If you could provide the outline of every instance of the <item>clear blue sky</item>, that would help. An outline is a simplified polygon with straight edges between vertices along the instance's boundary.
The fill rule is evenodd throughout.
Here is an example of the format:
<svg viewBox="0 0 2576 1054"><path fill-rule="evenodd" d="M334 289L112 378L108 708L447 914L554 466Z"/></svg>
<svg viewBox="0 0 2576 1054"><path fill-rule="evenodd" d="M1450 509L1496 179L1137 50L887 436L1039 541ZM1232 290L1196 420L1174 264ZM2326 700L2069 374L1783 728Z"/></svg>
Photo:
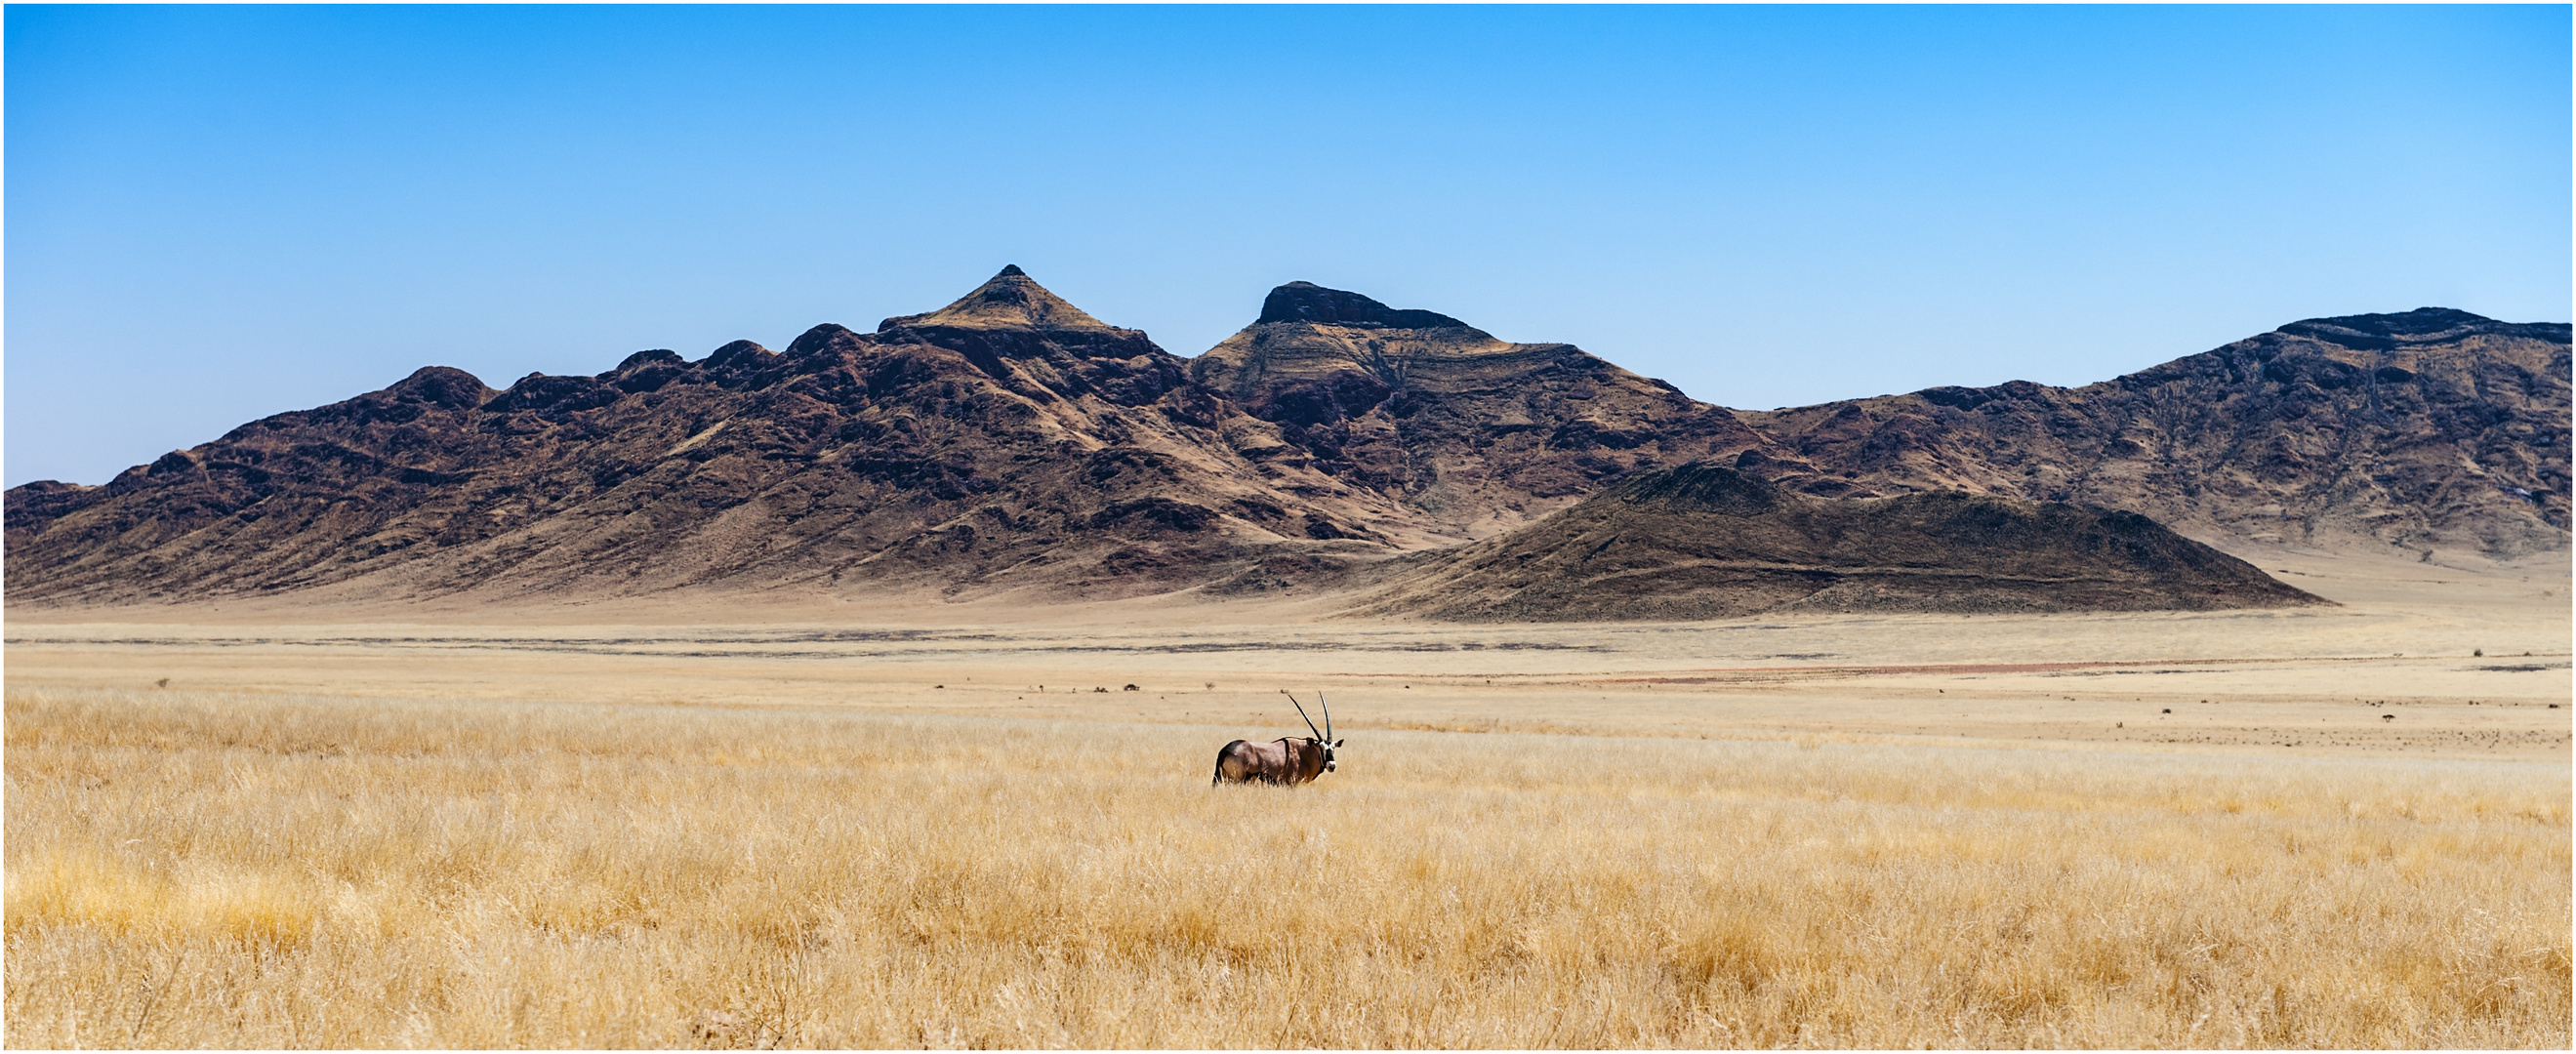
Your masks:
<svg viewBox="0 0 2576 1054"><path fill-rule="evenodd" d="M5 10L5 479L94 482L257 417L378 389L426 363L465 367L498 388L531 371L590 374L644 347L700 356L738 336L779 348L808 326L934 309L1012 261L1093 314L1192 356L1250 321L1271 285L1301 278L1459 317L1512 341L1568 341L1720 405L1765 408L1949 384L2098 381L2310 316L2450 306L2517 321L2570 319L2570 18L2567 6L2078 8L64 7Z"/></svg>

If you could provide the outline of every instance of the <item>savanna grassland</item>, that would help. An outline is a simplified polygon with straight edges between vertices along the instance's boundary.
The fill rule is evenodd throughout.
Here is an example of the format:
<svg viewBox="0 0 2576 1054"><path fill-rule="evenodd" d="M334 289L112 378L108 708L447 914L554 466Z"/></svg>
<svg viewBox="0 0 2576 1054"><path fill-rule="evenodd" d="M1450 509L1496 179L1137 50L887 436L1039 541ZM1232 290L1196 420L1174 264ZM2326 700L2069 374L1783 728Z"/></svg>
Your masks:
<svg viewBox="0 0 2576 1054"><path fill-rule="evenodd" d="M2571 719L2565 567L2462 569L2267 554L2342 607L2239 613L1785 619L1668 625L1472 627L1109 607L1039 613L676 611L653 623L587 625L584 610L365 620L192 609L10 619L6 695L6 1042L13 1047L586 1047L643 1046L1360 1047L2569 1047ZM1301 729L1280 688L1328 689L1346 746L1339 771L1297 791L1206 785L1219 745Z"/></svg>
<svg viewBox="0 0 2576 1054"><path fill-rule="evenodd" d="M7 1041L14 1046L1273 1046L2567 1046L2570 1040L2570 790L2564 765L1837 742L1379 731L1354 736L1341 771L1298 791L1205 785L1217 739L1197 725L775 708L34 688L7 697Z"/></svg>

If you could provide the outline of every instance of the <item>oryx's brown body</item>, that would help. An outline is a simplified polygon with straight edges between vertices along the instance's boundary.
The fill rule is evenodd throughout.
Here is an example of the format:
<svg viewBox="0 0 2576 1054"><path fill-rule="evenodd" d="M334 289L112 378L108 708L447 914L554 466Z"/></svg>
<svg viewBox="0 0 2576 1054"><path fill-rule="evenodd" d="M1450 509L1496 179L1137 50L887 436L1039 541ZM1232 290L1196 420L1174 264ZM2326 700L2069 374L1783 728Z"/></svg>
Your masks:
<svg viewBox="0 0 2576 1054"><path fill-rule="evenodd" d="M1218 753L1212 783L1258 781L1291 786L1311 781L1327 770L1328 751L1325 742L1314 738L1282 738L1267 744L1236 739Z"/></svg>
<svg viewBox="0 0 2576 1054"><path fill-rule="evenodd" d="M1223 747L1218 755L1211 785L1257 781L1291 787L1311 781L1336 768L1336 752L1343 742L1332 738L1330 708L1319 693L1319 704L1323 704L1326 722L1324 729L1315 729L1309 717L1307 721L1312 737L1285 737L1265 744L1238 739ZM1306 717L1302 705L1289 694L1302 719Z"/></svg>

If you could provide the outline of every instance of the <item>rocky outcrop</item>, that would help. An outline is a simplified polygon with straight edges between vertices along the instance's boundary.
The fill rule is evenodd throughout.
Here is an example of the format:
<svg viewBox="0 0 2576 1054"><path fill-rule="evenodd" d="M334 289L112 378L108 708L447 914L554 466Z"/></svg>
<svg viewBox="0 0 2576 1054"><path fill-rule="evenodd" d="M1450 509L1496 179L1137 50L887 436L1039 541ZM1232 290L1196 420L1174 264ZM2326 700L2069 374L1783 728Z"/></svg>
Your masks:
<svg viewBox="0 0 2576 1054"><path fill-rule="evenodd" d="M2274 607L2324 603L2244 563L2133 513L1954 492L1927 492L1891 498L1837 499L1800 494L1724 467L1694 464L1636 476L1539 523L1467 547L1411 557L1389 566L1359 611L1470 621L1700 620L1768 613L1910 612L1993 613Z"/></svg>
<svg viewBox="0 0 2576 1054"><path fill-rule="evenodd" d="M1663 382L1639 376L1568 344L1513 344L1434 312L1394 309L1363 295L1297 282L1272 290L1257 321L1190 362L1191 377L1274 426L1293 457L1339 480L1400 500L1454 533L1478 537L1534 520L1636 471L1769 445L1726 410L1694 401Z"/></svg>

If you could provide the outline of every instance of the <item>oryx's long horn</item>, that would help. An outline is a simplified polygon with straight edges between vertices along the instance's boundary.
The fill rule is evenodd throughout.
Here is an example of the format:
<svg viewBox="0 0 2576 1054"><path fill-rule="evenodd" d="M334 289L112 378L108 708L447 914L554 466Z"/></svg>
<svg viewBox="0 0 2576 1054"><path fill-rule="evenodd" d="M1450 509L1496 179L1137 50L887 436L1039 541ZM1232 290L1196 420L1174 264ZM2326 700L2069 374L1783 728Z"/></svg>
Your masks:
<svg viewBox="0 0 2576 1054"><path fill-rule="evenodd" d="M1312 719L1306 715L1302 708L1302 704L1298 703L1292 694L1282 689L1282 694L1288 696L1296 707L1301 717L1309 726L1310 732L1314 732L1319 738L1323 737L1324 733L1316 732Z"/></svg>
<svg viewBox="0 0 2576 1054"><path fill-rule="evenodd" d="M1319 704L1323 709L1326 715L1325 730L1322 737L1328 742L1332 741L1332 722L1329 711L1329 704L1323 693L1319 692Z"/></svg>

